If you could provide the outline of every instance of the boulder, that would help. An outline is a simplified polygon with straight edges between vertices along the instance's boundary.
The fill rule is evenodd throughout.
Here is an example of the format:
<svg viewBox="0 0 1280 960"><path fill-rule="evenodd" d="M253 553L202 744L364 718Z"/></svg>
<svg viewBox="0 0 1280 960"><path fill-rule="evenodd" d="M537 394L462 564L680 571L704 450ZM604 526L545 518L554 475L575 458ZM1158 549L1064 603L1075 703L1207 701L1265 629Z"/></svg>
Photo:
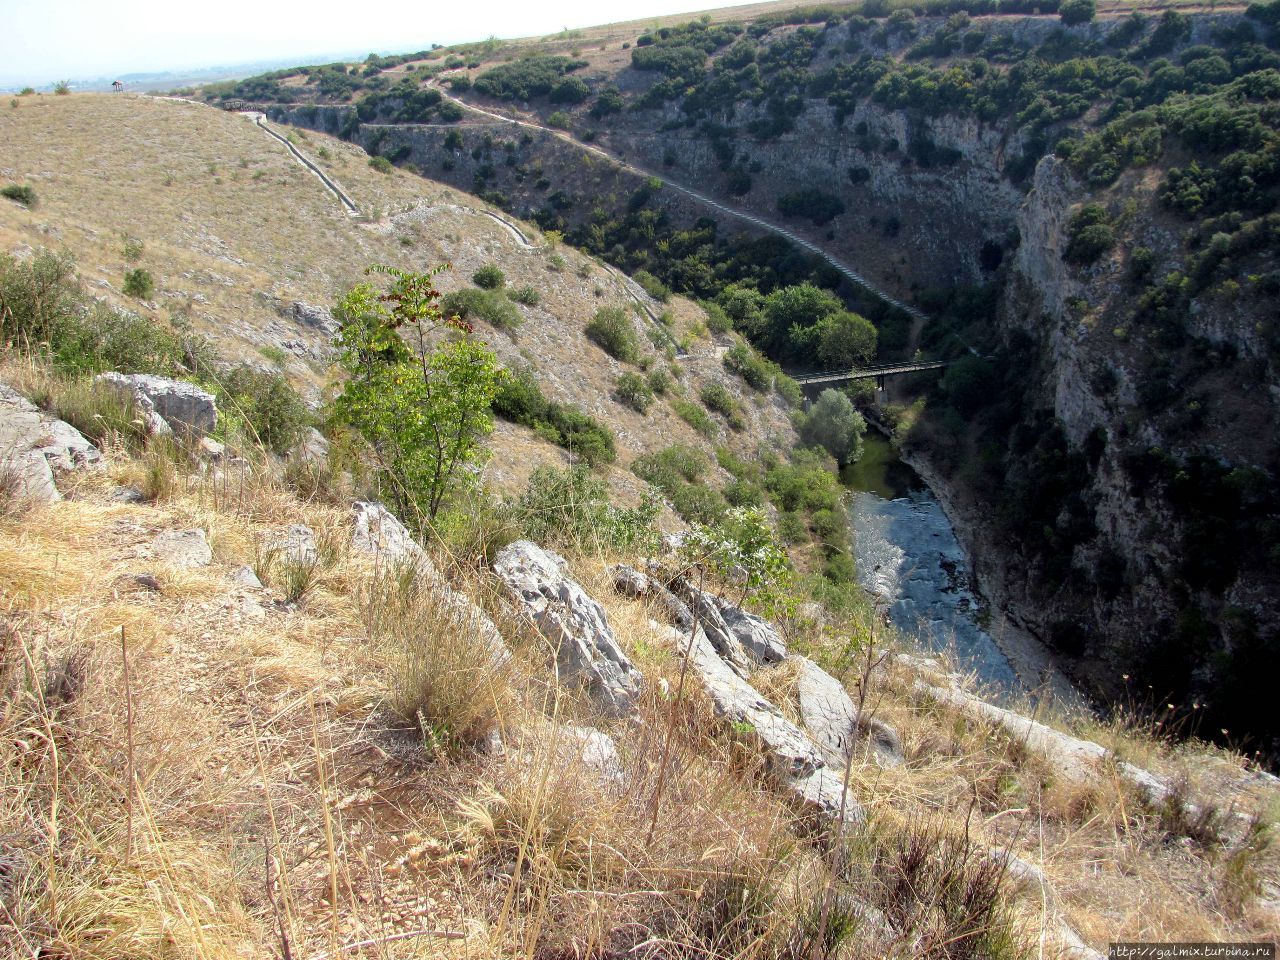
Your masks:
<svg viewBox="0 0 1280 960"><path fill-rule="evenodd" d="M949 705L971 719L989 723L1002 729L1012 739L1049 761L1057 773L1074 782L1085 782L1098 778L1102 765L1113 760L1112 753L1099 744L1072 736L1008 710L993 705L959 688L941 688L918 680L915 684L916 692L938 702ZM1117 761L1114 768L1151 806L1161 806L1173 795L1170 785L1151 772L1124 761ZM1185 804L1188 814L1194 818L1200 812L1193 804Z"/></svg>
<svg viewBox="0 0 1280 960"><path fill-rule="evenodd" d="M352 504L353 522L352 546L357 550L374 555L381 564L392 565L409 562L430 566L430 562L421 546L417 543L408 529L382 503L359 501Z"/></svg>
<svg viewBox="0 0 1280 960"><path fill-rule="evenodd" d="M673 592L688 605L701 629L707 636L719 654L734 671L744 678L750 675L751 661L737 637L727 624L713 595L701 590L682 578L677 578L671 585Z"/></svg>
<svg viewBox="0 0 1280 960"><path fill-rule="evenodd" d="M264 546L265 553L287 563L303 566L316 564L319 556L314 531L306 525L295 524L274 533Z"/></svg>
<svg viewBox="0 0 1280 960"><path fill-rule="evenodd" d="M762 618L721 599L718 604L724 622L750 658L758 664L772 664L780 662L787 657L786 645L774 626Z"/></svg>
<svg viewBox="0 0 1280 960"><path fill-rule="evenodd" d="M206 566L212 562L212 552L204 529L194 529L162 532L154 539L152 545L155 556L172 567L187 569Z"/></svg>
<svg viewBox="0 0 1280 960"><path fill-rule="evenodd" d="M288 309L288 316L300 325L320 331L331 336L337 332L339 327L329 309L299 301L293 301Z"/></svg>
<svg viewBox="0 0 1280 960"><path fill-rule="evenodd" d="M662 611L670 623L683 630L688 631L693 626L693 615L688 606L673 593L657 578L643 573L625 564L617 564L612 569L615 588L625 596L635 599L643 598L652 600Z"/></svg>
<svg viewBox="0 0 1280 960"><path fill-rule="evenodd" d="M792 658L799 666L796 690L801 717L805 728L814 739L827 762L834 767L842 768L854 752L860 739L869 739L875 761L882 766L898 766L903 760L900 738L892 727L878 720L866 720L860 717L856 707L842 683L807 658L798 656Z"/></svg>
<svg viewBox="0 0 1280 960"><path fill-rule="evenodd" d="M764 752L769 769L791 793L805 805L831 817L841 814L842 770L828 765L818 745L803 731L789 720L721 657L714 645L702 630L697 630L691 645L688 636L671 627L664 627L663 631L675 649L681 652L689 650L690 664L711 700L717 714L732 724L749 726ZM861 806L849 796L843 806L844 819L859 822L863 816Z"/></svg>
<svg viewBox="0 0 1280 960"><path fill-rule="evenodd" d="M322 463L327 460L330 446L329 442L319 431L312 427L307 430L298 449L299 455L306 461L316 463Z"/></svg>
<svg viewBox="0 0 1280 960"><path fill-rule="evenodd" d="M211 433L215 429L217 421L216 397L192 383L152 375L109 372L99 375L94 381L133 401L147 420L149 433L162 433L175 431L198 437Z"/></svg>
<svg viewBox="0 0 1280 960"><path fill-rule="evenodd" d="M635 701L643 678L618 644L602 607L569 575L566 560L525 539L509 545L498 554L493 568L536 629L553 645L562 677L576 679L583 683L594 700L609 713L616 716L631 716L636 712Z"/></svg>
<svg viewBox="0 0 1280 960"><path fill-rule="evenodd" d="M55 483L55 475L95 465L101 462L101 454L95 445L69 424L40 410L33 404L6 385L0 383L0 473L7 475L17 498L34 501L54 501L62 499Z"/></svg>
<svg viewBox="0 0 1280 960"><path fill-rule="evenodd" d="M234 583L241 587L248 589L262 589L263 585L252 567L247 566L243 566L238 568L230 574L229 579Z"/></svg>

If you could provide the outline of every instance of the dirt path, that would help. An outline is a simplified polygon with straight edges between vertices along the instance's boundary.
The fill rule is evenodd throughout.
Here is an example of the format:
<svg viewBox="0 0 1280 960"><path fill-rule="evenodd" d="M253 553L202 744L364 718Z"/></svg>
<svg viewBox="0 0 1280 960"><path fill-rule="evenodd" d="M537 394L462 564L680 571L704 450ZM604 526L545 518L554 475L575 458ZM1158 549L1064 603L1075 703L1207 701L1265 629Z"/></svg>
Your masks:
<svg viewBox="0 0 1280 960"><path fill-rule="evenodd" d="M601 147L582 143L567 133L544 125L503 115L471 104L443 91L433 79L429 84L440 91L444 98L470 112L513 126L543 132L607 161L620 169L640 176L655 178L672 189L727 215L784 238L822 259L851 282L906 313L920 323L927 322L927 316L917 309L896 299L860 274L813 243L797 235L788 229L747 212L727 205L663 175L618 158Z"/></svg>
<svg viewBox="0 0 1280 960"><path fill-rule="evenodd" d="M359 209L347 194L322 170L299 150L285 137L273 130L267 125L265 115L258 112L250 111L240 114L249 118L262 130L283 144L301 164L313 172L325 186L343 205L350 216L359 216Z"/></svg>

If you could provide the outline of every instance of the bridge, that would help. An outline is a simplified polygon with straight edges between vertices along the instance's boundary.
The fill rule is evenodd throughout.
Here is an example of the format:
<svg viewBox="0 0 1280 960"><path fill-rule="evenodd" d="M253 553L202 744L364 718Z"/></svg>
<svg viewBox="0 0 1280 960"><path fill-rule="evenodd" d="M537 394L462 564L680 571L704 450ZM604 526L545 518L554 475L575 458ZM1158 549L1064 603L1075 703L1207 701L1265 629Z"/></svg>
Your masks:
<svg viewBox="0 0 1280 960"><path fill-rule="evenodd" d="M942 360L887 364L862 368L854 368L842 371L832 371L793 375L792 379L802 387L811 385L840 383L863 379L876 379L877 389L884 389L886 377L897 375L945 368L952 361Z"/></svg>

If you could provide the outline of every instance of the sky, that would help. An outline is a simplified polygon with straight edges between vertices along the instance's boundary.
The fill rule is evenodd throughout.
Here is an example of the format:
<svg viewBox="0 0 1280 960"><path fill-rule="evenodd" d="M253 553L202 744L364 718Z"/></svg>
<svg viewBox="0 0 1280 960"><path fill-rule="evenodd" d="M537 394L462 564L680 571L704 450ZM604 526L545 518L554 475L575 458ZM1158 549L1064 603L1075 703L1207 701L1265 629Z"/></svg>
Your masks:
<svg viewBox="0 0 1280 960"><path fill-rule="evenodd" d="M749 0L518 0L451 0L378 0L372 3L329 0L194 0L0 0L0 84L44 84L59 79L94 79L117 74L179 70L276 60L305 62L314 57L418 50L436 43L447 45L495 36L506 38L547 34L558 30L745 3Z"/></svg>

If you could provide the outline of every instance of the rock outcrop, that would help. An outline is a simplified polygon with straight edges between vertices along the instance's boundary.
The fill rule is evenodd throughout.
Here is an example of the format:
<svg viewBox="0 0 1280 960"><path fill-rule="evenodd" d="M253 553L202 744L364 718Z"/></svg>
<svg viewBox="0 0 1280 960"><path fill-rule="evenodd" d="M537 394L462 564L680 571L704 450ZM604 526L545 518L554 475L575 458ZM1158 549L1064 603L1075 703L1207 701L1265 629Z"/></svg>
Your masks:
<svg viewBox="0 0 1280 960"><path fill-rule="evenodd" d="M510 545L499 553L494 563L494 570L540 634L552 644L562 679L576 678L585 686L591 696L606 712L616 716L633 715L642 677L618 644L602 607L569 575L567 562L557 554L523 539Z"/></svg>
<svg viewBox="0 0 1280 960"><path fill-rule="evenodd" d="M403 523L382 504L376 502L358 501L352 504L353 520L352 547L359 551L373 555L379 563L392 566L407 562L430 564L423 550Z"/></svg>
<svg viewBox="0 0 1280 960"><path fill-rule="evenodd" d="M180 569L189 569L207 566L212 562L212 551L204 530L199 528L186 530L166 531L156 536L152 543L153 552L158 559L172 567Z"/></svg>
<svg viewBox="0 0 1280 960"><path fill-rule="evenodd" d="M98 375L95 382L134 402L146 420L148 432L154 434L178 432L198 437L211 433L215 429L217 421L216 397L191 383L152 375L109 372Z"/></svg>
<svg viewBox="0 0 1280 960"><path fill-rule="evenodd" d="M724 622L748 655L755 663L765 665L778 663L787 658L787 646L775 627L766 620L725 601L717 603Z"/></svg>
<svg viewBox="0 0 1280 960"><path fill-rule="evenodd" d="M68 472L97 464L102 458L97 447L72 426L39 410L36 406L6 385L0 383L0 472L7 474L17 498L35 501L55 501L62 498L55 483L55 474Z"/></svg>
<svg viewBox="0 0 1280 960"><path fill-rule="evenodd" d="M876 762L883 766L896 766L903 762L901 742L895 730L881 720L862 718L845 688L837 679L805 657L795 656L791 658L799 667L796 689L797 700L804 727L814 739L829 764L837 768L842 767L858 749L861 740L867 740Z"/></svg>

